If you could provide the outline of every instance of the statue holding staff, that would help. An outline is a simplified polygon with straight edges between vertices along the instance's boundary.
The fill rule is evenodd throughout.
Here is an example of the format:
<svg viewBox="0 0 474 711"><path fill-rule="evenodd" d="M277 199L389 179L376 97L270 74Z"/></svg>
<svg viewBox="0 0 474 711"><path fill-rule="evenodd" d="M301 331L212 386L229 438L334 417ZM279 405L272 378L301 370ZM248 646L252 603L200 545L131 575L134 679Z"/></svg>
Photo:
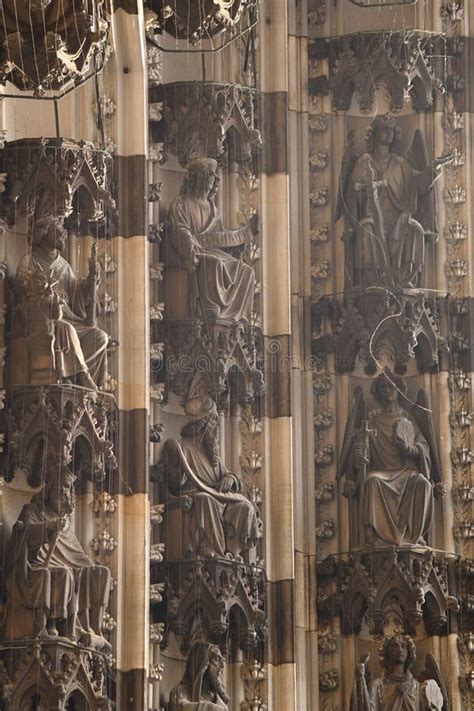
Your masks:
<svg viewBox="0 0 474 711"><path fill-rule="evenodd" d="M97 246L93 245L88 274L84 279L77 278L68 261L61 255L65 248L67 234L63 225L64 220L48 214L35 220L32 227L31 252L22 258L18 266L14 284L19 304L18 310L21 320L20 328L28 340L30 356L38 350L42 337L48 336L52 344L53 369L59 381L67 381L93 389L101 388L107 377L107 355L108 335L96 326L97 290L100 280L100 267L97 260Z"/></svg>

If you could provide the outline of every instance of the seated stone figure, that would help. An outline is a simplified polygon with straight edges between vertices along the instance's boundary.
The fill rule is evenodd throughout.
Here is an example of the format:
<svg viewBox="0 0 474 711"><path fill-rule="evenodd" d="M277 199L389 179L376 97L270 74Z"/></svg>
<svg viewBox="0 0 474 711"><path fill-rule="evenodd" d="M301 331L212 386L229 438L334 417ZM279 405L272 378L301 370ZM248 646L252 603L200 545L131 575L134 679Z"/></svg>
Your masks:
<svg viewBox="0 0 474 711"><path fill-rule="evenodd" d="M215 404L208 396L190 398L186 406L186 412L192 419L183 427L181 440L169 439L163 445L159 465L167 490L165 494L168 512L178 506L183 518L185 554L209 557L229 555L236 558L256 545L258 539L261 535L255 505L240 493L241 484L237 476L225 468L219 456L219 420ZM173 539L178 534L174 530Z"/></svg>
<svg viewBox="0 0 474 711"><path fill-rule="evenodd" d="M377 545L425 545L433 517L433 495L442 496L443 486L439 480L440 476L436 446L426 404L413 404L410 413L400 405L406 395L406 385L404 379L388 371L383 373L373 381L371 391L380 408L369 412L366 419L363 399L360 393L348 420L341 457L339 476L347 474L346 493L360 496L360 523L365 533L365 543Z"/></svg>
<svg viewBox="0 0 474 711"><path fill-rule="evenodd" d="M180 195L171 202L168 214L169 230L167 242L167 265L172 268L187 271L191 276L189 284L191 304L191 315L212 319L219 318L241 320L250 320L255 286L255 271L232 253L232 248L243 247L257 229L256 217L247 225L231 230L224 229L214 198L217 188L217 162L212 159L196 159L189 164L187 176L182 186ZM176 280L174 286L176 296Z"/></svg>
<svg viewBox="0 0 474 711"><path fill-rule="evenodd" d="M218 647L204 642L195 642L192 647L186 665L185 672L181 681L172 690L170 696L169 711L222 711L228 708L229 699L222 681L222 674L224 663L222 655Z"/></svg>
<svg viewBox="0 0 474 711"><path fill-rule="evenodd" d="M63 219L47 215L36 220L32 230L32 251L20 260L14 284L19 319L14 325L16 333L26 339L30 369L30 380L33 384L51 382L52 374L58 381L70 381L83 386L96 389L104 384L107 376L107 353L108 335L95 325L94 299L99 280L99 266L96 259L91 258L89 275L84 279L77 278L70 265L61 254L65 247L66 233L63 227ZM24 357L24 352L15 355Z"/></svg>
<svg viewBox="0 0 474 711"><path fill-rule="evenodd" d="M386 637L380 651L380 660L383 671L382 675L368 682L367 673L370 656L366 655L357 666L354 687L349 711L418 711L439 710L449 711L449 702L439 668L434 658L428 653L426 660L426 668L421 676L423 681L418 681L410 670L416 659L416 650L413 640L407 635L396 633L390 637Z"/></svg>
<svg viewBox="0 0 474 711"><path fill-rule="evenodd" d="M430 453L428 444L413 418L398 405L398 389L383 376L374 383L373 393L376 400L381 405L381 410L370 413L368 422L370 458L368 475L362 485L361 502L363 521L369 541L402 544L426 543L426 537L432 521L433 509L433 495L430 480Z"/></svg>
<svg viewBox="0 0 474 711"><path fill-rule="evenodd" d="M7 623L7 634L10 639L19 639L27 637L54 638L60 635L92 647L101 648L108 645L101 632L103 614L108 603L110 584L110 573L107 568L95 565L83 549L73 529L71 518L75 505L74 477L65 467L58 477L56 459L49 462L47 479L42 490L34 496L30 503L25 505L13 529L10 546L11 558L6 577L7 603L6 609Z"/></svg>

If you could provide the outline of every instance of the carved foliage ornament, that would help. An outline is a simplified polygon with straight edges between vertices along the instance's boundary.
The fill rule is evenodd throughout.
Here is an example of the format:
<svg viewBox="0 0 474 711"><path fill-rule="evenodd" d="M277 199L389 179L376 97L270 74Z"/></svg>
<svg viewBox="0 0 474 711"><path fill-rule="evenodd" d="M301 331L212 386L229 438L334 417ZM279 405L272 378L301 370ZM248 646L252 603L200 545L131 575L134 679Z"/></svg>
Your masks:
<svg viewBox="0 0 474 711"><path fill-rule="evenodd" d="M19 0L4 0L0 17L0 82L11 81L21 90L33 90L40 95L47 90L59 90L71 82L81 82L94 62L96 69L104 64L108 51L108 34L110 19L110 9L109 0L82 0L78 3L67 0Z"/></svg>
<svg viewBox="0 0 474 711"><path fill-rule="evenodd" d="M165 0L156 0L151 4L153 10L157 12L160 26L177 39L188 39L194 44L198 43L200 39L208 39L225 30L234 28L242 17L245 11L256 5L255 0L176 0L172 2Z"/></svg>

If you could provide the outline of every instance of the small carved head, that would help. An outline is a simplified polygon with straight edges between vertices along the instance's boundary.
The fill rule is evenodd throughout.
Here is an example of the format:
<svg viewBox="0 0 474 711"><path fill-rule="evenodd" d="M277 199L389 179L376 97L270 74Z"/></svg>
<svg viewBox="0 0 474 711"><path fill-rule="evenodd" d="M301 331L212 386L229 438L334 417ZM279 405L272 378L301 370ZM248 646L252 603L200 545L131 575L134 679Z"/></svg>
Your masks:
<svg viewBox="0 0 474 711"><path fill-rule="evenodd" d="M395 142L401 138L402 133L394 118L389 114L378 114L373 120L366 133L366 142L369 153L373 153L373 152L377 143L389 144L391 149Z"/></svg>
<svg viewBox="0 0 474 711"><path fill-rule="evenodd" d="M405 380L400 376L388 370L384 370L371 384L371 393L378 404L382 404L399 399L407 394L407 386Z"/></svg>
<svg viewBox="0 0 474 711"><path fill-rule="evenodd" d="M75 505L75 478L68 468L63 466L55 459L51 459L47 466L46 476L46 480L44 488L44 500L50 510L59 515L68 515L73 513Z"/></svg>
<svg viewBox="0 0 474 711"><path fill-rule="evenodd" d="M201 436L203 445L212 462L216 465L219 460L219 418L214 400L206 395L189 398L185 406L185 413L192 419L181 429L181 435L186 438L189 437L195 438Z"/></svg>
<svg viewBox="0 0 474 711"><path fill-rule="evenodd" d="M413 664L416 659L416 648L414 643L410 636L398 632L389 637L386 637L379 651L381 663L382 667L388 670L395 665L403 664L405 670L408 670Z"/></svg>
<svg viewBox="0 0 474 711"><path fill-rule="evenodd" d="M222 654L217 646L213 646L210 653L208 672L213 680L221 680L224 667L224 660Z"/></svg>
<svg viewBox="0 0 474 711"><path fill-rule="evenodd" d="M44 246L49 249L56 249L60 252L64 250L66 243L67 233L64 227L64 217L56 217L52 215L47 215L33 222L31 229L31 239L33 247Z"/></svg>
<svg viewBox="0 0 474 711"><path fill-rule="evenodd" d="M219 180L217 173L218 164L214 159L204 158L199 158L192 161L188 164L186 177L181 190L182 194L197 197L207 197L211 200L217 192Z"/></svg>
<svg viewBox="0 0 474 711"><path fill-rule="evenodd" d="M203 700L203 693L207 690L211 690L221 698L226 703L228 704L229 698L224 687L222 678L224 666L224 659L218 647L215 645L200 641L193 644L187 661L185 673L183 680L191 693L191 697L192 701L197 702Z"/></svg>

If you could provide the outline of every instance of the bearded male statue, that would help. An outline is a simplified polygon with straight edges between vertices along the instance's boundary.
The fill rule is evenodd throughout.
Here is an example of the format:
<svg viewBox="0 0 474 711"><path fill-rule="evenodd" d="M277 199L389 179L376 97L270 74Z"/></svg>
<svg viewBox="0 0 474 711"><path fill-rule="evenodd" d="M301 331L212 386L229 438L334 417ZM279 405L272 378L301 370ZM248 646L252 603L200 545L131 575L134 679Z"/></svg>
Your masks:
<svg viewBox="0 0 474 711"><path fill-rule="evenodd" d="M199 396L189 399L184 410L191 420L182 428L180 441L169 438L163 445L159 465L166 488L163 498L169 510L176 506L180 507L186 520L185 531L185 554L207 557L227 557L237 558L255 546L261 533L255 505L241 493L241 482L237 476L225 468L219 454L219 418L214 400L207 396Z"/></svg>
<svg viewBox="0 0 474 711"><path fill-rule="evenodd" d="M63 219L47 215L35 220L33 225L31 251L20 260L14 282L20 322L15 324L16 332L21 332L28 344L29 361L36 364L43 359L43 378L51 378L51 370L57 379L93 389L103 386L107 376L107 355L108 335L95 324L95 304L100 275L94 249L90 262L89 275L83 279L76 277L68 261L61 255L65 248L67 234L63 225Z"/></svg>
<svg viewBox="0 0 474 711"><path fill-rule="evenodd" d="M52 639L62 636L91 647L102 648L108 645L101 632L103 615L108 602L110 586L110 572L106 567L95 565L82 547L74 531L72 517L75 506L74 477L66 467L58 474L59 463L53 457L47 467L47 477L43 489L32 498L31 502L25 505L13 529L10 550L11 556L6 575L8 636L14 639L33 637Z"/></svg>
<svg viewBox="0 0 474 711"><path fill-rule="evenodd" d="M214 198L218 187L217 164L216 160L200 158L191 162L180 193L171 203L168 214L167 263L169 267L188 271L191 275L190 285L191 315L211 319L219 318L248 321L251 314L255 285L255 271L232 253L237 248L242 248L257 231L257 215L247 225L231 230L224 229Z"/></svg>
<svg viewBox="0 0 474 711"><path fill-rule="evenodd" d="M228 708L229 698L224 687L222 679L224 660L218 647L204 642L195 642L192 647L186 663L186 667L182 680L172 690L170 696L169 711L222 711Z"/></svg>

